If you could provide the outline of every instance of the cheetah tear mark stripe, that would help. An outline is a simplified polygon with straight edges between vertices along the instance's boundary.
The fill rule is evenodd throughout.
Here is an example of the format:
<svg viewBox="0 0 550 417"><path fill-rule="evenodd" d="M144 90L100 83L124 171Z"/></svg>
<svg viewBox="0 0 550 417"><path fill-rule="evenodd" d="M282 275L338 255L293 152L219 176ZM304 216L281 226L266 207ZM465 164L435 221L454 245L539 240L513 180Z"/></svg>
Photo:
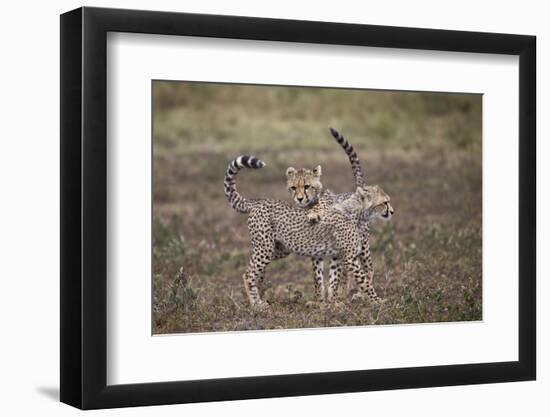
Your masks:
<svg viewBox="0 0 550 417"><path fill-rule="evenodd" d="M224 180L224 189L225 195L232 208L241 213L248 213L251 209L251 202L242 196L237 192L235 179L241 168L257 169L262 168L266 165L264 161L260 160L253 156L241 155L234 159L228 166Z"/></svg>
<svg viewBox="0 0 550 417"><path fill-rule="evenodd" d="M362 186L365 184L365 180L363 176L361 165L358 157L352 145L337 131L331 127L330 131L332 135L338 143L345 151L349 159L352 169L355 180L356 186Z"/></svg>

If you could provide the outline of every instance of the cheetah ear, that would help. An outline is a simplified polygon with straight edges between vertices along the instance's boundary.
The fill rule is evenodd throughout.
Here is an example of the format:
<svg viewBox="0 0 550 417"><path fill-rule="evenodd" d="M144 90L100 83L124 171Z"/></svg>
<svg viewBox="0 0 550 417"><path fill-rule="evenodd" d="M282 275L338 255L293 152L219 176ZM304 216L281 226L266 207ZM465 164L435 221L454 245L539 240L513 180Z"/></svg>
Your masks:
<svg viewBox="0 0 550 417"><path fill-rule="evenodd" d="M294 167L288 167L286 171L286 176L290 178L290 177L294 177L297 171L296 170Z"/></svg>
<svg viewBox="0 0 550 417"><path fill-rule="evenodd" d="M313 169L313 175L317 177L321 177L322 173L322 169L320 165L317 166L317 167Z"/></svg>

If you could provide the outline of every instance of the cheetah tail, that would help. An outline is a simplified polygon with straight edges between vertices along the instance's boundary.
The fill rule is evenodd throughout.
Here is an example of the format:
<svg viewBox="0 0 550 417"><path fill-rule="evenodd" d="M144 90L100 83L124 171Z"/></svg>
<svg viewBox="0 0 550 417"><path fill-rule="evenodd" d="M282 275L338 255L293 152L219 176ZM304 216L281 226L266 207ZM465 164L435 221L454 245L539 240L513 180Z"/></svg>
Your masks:
<svg viewBox="0 0 550 417"><path fill-rule="evenodd" d="M259 169L265 166L265 162L258 159L253 156L241 155L234 159L228 166L225 174L224 183L224 187L225 195L232 208L241 213L248 213L251 209L251 201L240 195L236 188L236 177L241 168Z"/></svg>
<svg viewBox="0 0 550 417"><path fill-rule="evenodd" d="M348 156L352 169L355 180L355 186L363 186L365 183L361 166L359 159L352 145L337 131L331 127L330 131L333 137L344 150Z"/></svg>

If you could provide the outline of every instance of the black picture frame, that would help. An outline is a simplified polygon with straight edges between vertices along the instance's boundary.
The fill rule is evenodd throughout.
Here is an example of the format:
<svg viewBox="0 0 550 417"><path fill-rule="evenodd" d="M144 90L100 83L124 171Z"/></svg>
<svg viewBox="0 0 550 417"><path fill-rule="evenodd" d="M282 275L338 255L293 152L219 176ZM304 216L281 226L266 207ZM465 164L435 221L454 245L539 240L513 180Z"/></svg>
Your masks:
<svg viewBox="0 0 550 417"><path fill-rule="evenodd" d="M242 17L95 8L84 7L61 15L61 304L60 312L61 328L61 401L82 409L88 409L275 397L532 380L536 378L536 133L536 38L531 36L364 25ZM515 55L519 57L519 361L506 362L264 376L107 386L107 304L107 179L106 42L108 32L122 32L278 41Z"/></svg>

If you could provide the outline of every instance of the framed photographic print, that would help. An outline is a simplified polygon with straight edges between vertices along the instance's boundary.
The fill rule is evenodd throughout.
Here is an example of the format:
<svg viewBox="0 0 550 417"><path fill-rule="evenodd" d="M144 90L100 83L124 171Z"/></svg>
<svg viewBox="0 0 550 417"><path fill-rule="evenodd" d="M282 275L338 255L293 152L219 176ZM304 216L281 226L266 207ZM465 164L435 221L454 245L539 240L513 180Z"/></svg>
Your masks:
<svg viewBox="0 0 550 417"><path fill-rule="evenodd" d="M536 240L535 143L535 38L531 36L146 11L82 8L61 15L61 401L85 409L533 380L536 374L535 257Z"/></svg>

